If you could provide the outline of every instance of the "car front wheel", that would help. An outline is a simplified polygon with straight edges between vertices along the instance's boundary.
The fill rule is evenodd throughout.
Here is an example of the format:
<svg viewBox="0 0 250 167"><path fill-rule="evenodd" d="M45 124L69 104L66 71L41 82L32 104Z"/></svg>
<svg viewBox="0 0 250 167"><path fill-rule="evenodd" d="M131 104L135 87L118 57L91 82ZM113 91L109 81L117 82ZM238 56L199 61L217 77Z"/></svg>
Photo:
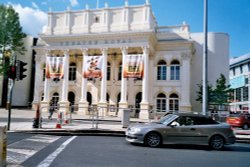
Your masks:
<svg viewBox="0 0 250 167"><path fill-rule="evenodd" d="M154 132L151 132L147 134L144 141L145 144L151 147L156 147L160 146L162 141L161 138L161 137L158 133Z"/></svg>
<svg viewBox="0 0 250 167"><path fill-rule="evenodd" d="M209 144L211 148L217 150L221 150L224 146L224 138L223 137L219 135L214 135L216 136L212 136L212 138L210 140Z"/></svg>

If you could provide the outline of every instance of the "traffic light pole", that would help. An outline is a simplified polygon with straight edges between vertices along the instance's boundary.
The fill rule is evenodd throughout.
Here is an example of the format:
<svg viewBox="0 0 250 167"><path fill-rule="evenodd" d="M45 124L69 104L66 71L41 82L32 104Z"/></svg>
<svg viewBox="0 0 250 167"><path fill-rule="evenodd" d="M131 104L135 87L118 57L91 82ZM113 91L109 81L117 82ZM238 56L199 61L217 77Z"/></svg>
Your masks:
<svg viewBox="0 0 250 167"><path fill-rule="evenodd" d="M10 130L11 116L12 102L12 94L14 86L14 80L9 78L9 82L8 89L9 89L8 94L7 106L8 110L8 119L7 130Z"/></svg>
<svg viewBox="0 0 250 167"><path fill-rule="evenodd" d="M8 117L7 130L10 130L11 117L12 101L13 87L14 89L15 78L10 78L9 76L8 81L8 96L7 101ZM14 53L13 58L13 65L11 66L16 66L16 56Z"/></svg>

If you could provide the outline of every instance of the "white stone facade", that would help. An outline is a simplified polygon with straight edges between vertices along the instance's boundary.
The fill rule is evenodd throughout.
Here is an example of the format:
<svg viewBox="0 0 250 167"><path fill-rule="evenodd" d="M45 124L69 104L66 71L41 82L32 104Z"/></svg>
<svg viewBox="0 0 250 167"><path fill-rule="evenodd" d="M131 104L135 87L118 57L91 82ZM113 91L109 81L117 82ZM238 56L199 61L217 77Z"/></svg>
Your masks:
<svg viewBox="0 0 250 167"><path fill-rule="evenodd" d="M106 5L101 9L87 9L80 11L74 11L68 10L64 12L48 12L48 24L46 32L40 35L40 41L35 48L36 54L35 94L33 103L37 104L41 102L42 106L47 106L54 95L59 97L58 103L62 106L69 106L67 99L74 97L74 104L78 104L77 113L88 114L87 108L90 104L99 106L104 109L104 114L116 115L120 116L122 110L117 109L116 112L107 107L111 105L122 108L138 108L139 114L136 109L131 115L146 119L157 114L161 115L169 111L178 110L183 111L200 110L199 105L195 101L196 98L197 84L201 83L201 77L202 38L202 34L194 34L193 38L188 25L184 23L180 26L164 27L158 27L155 17L152 13L151 6L147 0L146 4L138 6L129 6L126 3L124 7L110 8ZM66 71L66 74L72 70L71 65L75 64L76 78L72 80L68 79L63 79L57 82L47 79L43 79L43 73L45 65L46 56L60 56L68 58L64 65L69 66ZM83 56L92 56L101 54L104 58L104 76L102 80L97 79L90 81L82 77L84 65L83 60ZM143 56L144 72L142 79L126 79L121 76L122 64L126 59L128 54L140 54ZM223 42L222 47L210 47L211 51L209 54L217 58L211 60L215 62L228 59L228 35L211 33L213 46L218 40ZM211 70L213 74L209 80L215 81L221 72L227 77L228 64L215 65Z"/></svg>

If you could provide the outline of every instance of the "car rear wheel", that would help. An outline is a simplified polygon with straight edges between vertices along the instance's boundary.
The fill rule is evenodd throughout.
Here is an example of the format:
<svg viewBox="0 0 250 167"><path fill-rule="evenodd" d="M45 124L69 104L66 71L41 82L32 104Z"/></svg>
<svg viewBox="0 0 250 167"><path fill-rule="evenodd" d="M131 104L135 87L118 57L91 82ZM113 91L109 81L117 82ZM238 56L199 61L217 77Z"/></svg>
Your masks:
<svg viewBox="0 0 250 167"><path fill-rule="evenodd" d="M212 149L219 150L220 150L224 147L225 141L224 143L224 138L223 137L219 135L214 135L216 136L212 136L210 140L209 145Z"/></svg>
<svg viewBox="0 0 250 167"><path fill-rule="evenodd" d="M158 133L154 132L151 132L147 134L144 141L145 144L151 147L156 147L160 146L162 141L161 137Z"/></svg>
<svg viewBox="0 0 250 167"><path fill-rule="evenodd" d="M246 124L244 124L242 128L242 129L247 130L248 129L248 125Z"/></svg>

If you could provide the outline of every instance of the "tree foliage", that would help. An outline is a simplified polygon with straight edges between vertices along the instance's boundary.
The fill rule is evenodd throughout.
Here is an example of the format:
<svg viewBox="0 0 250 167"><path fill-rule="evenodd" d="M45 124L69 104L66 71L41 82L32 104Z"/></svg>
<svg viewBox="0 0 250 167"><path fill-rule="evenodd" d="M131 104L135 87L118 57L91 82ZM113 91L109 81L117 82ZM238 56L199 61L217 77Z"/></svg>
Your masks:
<svg viewBox="0 0 250 167"><path fill-rule="evenodd" d="M12 6L8 6L0 5L0 53L1 57L0 66L2 66L2 68L0 68L0 73L2 73L6 74L8 68L12 58L11 57L13 52L16 53L23 54L25 50L23 40L26 36L26 34L22 32L22 27L20 26L18 13L16 13Z"/></svg>
<svg viewBox="0 0 250 167"><path fill-rule="evenodd" d="M221 105L226 104L228 103L231 96L232 89L230 89L230 85L227 85L226 83L226 79L224 75L222 74L220 74L220 77L216 80L216 84L215 88L210 84L208 84L208 90L207 88L208 94L208 105ZM202 87L204 87L200 84L198 84L199 90L198 92L197 90L197 97L196 101L198 101L202 103L202 97L203 93L202 92Z"/></svg>

